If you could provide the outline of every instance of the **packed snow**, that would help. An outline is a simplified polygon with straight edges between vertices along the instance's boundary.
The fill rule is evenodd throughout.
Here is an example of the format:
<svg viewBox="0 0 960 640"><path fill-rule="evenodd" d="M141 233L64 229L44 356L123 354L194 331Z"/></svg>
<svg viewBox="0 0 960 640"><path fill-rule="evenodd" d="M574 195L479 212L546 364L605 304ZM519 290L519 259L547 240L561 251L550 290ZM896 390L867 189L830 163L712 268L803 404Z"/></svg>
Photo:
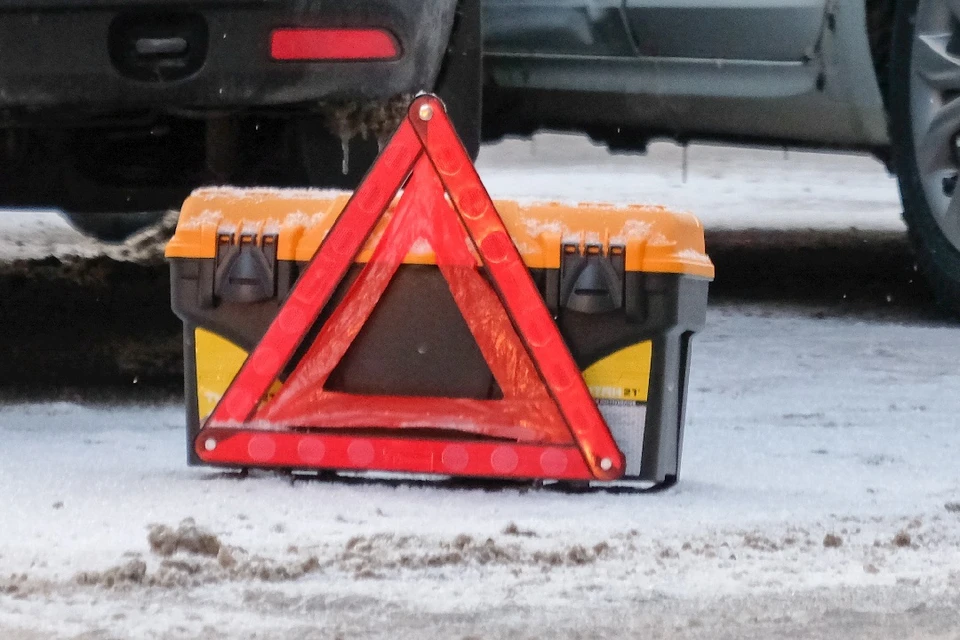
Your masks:
<svg viewBox="0 0 960 640"><path fill-rule="evenodd" d="M879 162L868 156L691 144L687 151L687 171L683 171L683 147L667 142L652 143L646 155L612 154L582 137L557 134L540 134L531 141L508 140L481 150L477 169L493 197L528 202L539 201L633 203L666 206L674 210L692 212L711 230L757 228L842 230L853 227L863 230L900 231L904 228L896 183Z"/></svg>
<svg viewBox="0 0 960 640"><path fill-rule="evenodd" d="M569 492L522 486L460 487L414 478L296 479L263 471L240 476L185 465L184 410L178 402L113 404L13 403L0 407L0 433L8 453L0 469L0 637L27 640L38 638L531 638L632 637L753 638L792 637L855 638L952 637L960 620L960 428L960 367L960 329L946 321L860 319L783 305L725 304L711 307L705 331L695 337L681 483L665 493ZM656 144L647 158L609 156L584 142L547 136L530 143L507 142L482 152L480 169L493 196L654 202L692 211L714 228L902 229L894 184L877 163L866 158L693 147L684 184L675 147ZM96 251L96 244L79 242L49 218L40 234L24 225L24 251Z"/></svg>
<svg viewBox="0 0 960 640"><path fill-rule="evenodd" d="M397 629L384 625L396 615L409 635L418 616L443 622L466 612L491 615L490 629L505 608L525 612L550 627L576 626L579 615L631 601L681 604L853 589L869 595L898 592L895 611L956 591L960 556L960 433L957 428L960 343L953 328L880 324L725 306L711 311L707 330L696 339L681 483L661 494L599 493L577 494L506 487L493 491L436 487L427 482L298 480L263 472L244 478L184 465L183 410L179 405L102 407L69 404L11 405L0 411L0 433L11 455L0 468L0 486L5 487L0 562L0 630L33 629L58 638L100 630L107 637L201 637L210 627L229 637L250 637L258 627L296 638L294 628L340 620L341 608L366 610L371 621L344 629L386 638ZM211 539L176 548L177 529L207 531ZM174 541L166 553L151 544L162 526ZM850 606L868 606L855 596Z"/></svg>

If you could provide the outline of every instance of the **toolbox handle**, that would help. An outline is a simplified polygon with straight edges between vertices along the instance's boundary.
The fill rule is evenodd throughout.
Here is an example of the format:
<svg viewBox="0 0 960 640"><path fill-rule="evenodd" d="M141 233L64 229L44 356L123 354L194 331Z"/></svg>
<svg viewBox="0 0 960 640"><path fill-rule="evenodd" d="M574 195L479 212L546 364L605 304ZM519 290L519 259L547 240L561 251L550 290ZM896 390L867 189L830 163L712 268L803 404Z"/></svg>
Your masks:
<svg viewBox="0 0 960 640"><path fill-rule="evenodd" d="M587 244L581 249L580 245L573 243L565 243L562 247L559 307L585 313L602 313L622 309L624 301L625 248L621 245L613 245L606 249L600 244Z"/></svg>
<svg viewBox="0 0 960 640"><path fill-rule="evenodd" d="M215 299L227 302L250 303L259 302L273 298L276 294L277 236L273 234L256 235L252 234L220 234L218 242L214 287Z"/></svg>

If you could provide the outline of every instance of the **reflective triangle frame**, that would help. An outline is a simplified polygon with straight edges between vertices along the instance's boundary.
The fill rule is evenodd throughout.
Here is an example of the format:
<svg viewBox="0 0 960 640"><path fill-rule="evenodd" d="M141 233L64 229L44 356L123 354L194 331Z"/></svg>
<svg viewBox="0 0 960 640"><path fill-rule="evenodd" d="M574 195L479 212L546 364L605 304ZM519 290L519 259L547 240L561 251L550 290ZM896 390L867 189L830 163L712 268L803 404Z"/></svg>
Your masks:
<svg viewBox="0 0 960 640"><path fill-rule="evenodd" d="M339 216L266 331L206 421L193 444L203 462L228 466L391 471L448 475L570 480L615 480L623 475L626 464L558 329L438 98L421 94L412 103L405 118ZM366 321L412 244L420 239L429 242L461 313L505 396L496 400L358 395L324 390L323 385ZM288 366L401 188L401 198L370 259L274 397L264 400L269 389ZM407 427L442 427L457 424L456 437L422 437Z"/></svg>

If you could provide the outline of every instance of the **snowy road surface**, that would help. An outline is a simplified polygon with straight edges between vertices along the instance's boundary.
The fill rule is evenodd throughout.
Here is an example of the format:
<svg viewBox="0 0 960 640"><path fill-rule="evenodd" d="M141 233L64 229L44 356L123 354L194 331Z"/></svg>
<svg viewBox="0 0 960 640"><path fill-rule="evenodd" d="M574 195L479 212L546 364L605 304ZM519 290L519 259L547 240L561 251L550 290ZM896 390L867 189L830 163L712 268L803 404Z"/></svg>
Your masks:
<svg viewBox="0 0 960 640"><path fill-rule="evenodd" d="M8 406L0 412L0 435L9 454L0 469L4 500L0 555L0 638L22 629L57 638L340 637L604 637L644 631L691 638L801 636L825 624L823 636L872 637L880 626L899 638L909 626L959 622L954 606L960 583L960 433L956 418L960 413L960 341L954 329L801 317L757 308L713 309L708 328L696 341L682 482L673 491L652 495L456 490L414 485L296 481L261 473L242 480L185 467L180 406L90 408L66 404ZM220 540L166 557L151 551L147 535L152 524L177 527L188 517Z"/></svg>
<svg viewBox="0 0 960 640"><path fill-rule="evenodd" d="M614 638L956 638L960 623L960 399L960 329L946 322L907 315L896 322L781 303L750 304L725 301L710 308L707 329L695 339L682 476L679 486L662 494L569 494L546 490L455 488L412 482L297 480L260 472L244 479L185 466L182 410L180 404L10 404L0 407L0 434L6 451L0 472L0 639L250 638ZM830 156L778 158L798 171L771 170L771 156L706 148L692 154L688 188L675 176L669 147L658 163L648 158L645 190L693 211L715 201L726 217L710 226L898 229L894 188L871 161ZM494 195L571 198L579 185L593 199L629 198L607 174L632 172L619 158L569 159L567 151L539 150L535 169L518 173L531 149L511 144L483 157L485 176ZM767 206L787 210L792 209L776 222L762 216ZM826 201L803 208L807 188ZM33 250L56 249L37 240ZM700 189L706 180L722 191Z"/></svg>

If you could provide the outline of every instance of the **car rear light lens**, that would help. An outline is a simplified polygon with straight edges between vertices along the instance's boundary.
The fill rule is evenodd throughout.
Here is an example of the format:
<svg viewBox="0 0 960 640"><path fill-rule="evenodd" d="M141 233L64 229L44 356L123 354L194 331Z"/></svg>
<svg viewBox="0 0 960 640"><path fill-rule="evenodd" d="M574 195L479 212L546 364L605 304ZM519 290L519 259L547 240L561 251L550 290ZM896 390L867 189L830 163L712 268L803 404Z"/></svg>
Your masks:
<svg viewBox="0 0 960 640"><path fill-rule="evenodd" d="M386 60L399 58L400 52L399 46L395 38L387 31L380 29L338 29L316 28L297 28L293 29L275 29L271 35L271 57L275 60L293 61L326 60L334 61L359 60Z"/></svg>

